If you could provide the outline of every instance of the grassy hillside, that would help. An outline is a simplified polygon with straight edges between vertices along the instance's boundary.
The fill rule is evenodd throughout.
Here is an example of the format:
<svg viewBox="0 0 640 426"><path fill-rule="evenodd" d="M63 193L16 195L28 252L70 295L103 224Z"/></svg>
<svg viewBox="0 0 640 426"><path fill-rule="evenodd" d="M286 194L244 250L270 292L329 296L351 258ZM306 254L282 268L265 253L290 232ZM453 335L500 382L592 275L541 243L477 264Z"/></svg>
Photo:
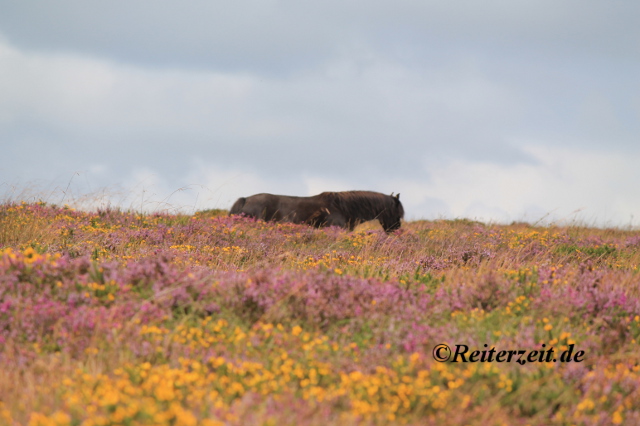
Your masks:
<svg viewBox="0 0 640 426"><path fill-rule="evenodd" d="M388 236L376 225L365 224L352 233L339 229L317 230L301 225L263 223L207 211L194 216L130 213L113 210L86 212L42 204L5 204L0 206L0 366L0 425L203 425L486 424L640 424L640 359L637 341L640 335L640 232L567 227L498 226L466 221L406 222L401 230ZM452 352L448 362L436 362L448 354L445 343Z"/></svg>

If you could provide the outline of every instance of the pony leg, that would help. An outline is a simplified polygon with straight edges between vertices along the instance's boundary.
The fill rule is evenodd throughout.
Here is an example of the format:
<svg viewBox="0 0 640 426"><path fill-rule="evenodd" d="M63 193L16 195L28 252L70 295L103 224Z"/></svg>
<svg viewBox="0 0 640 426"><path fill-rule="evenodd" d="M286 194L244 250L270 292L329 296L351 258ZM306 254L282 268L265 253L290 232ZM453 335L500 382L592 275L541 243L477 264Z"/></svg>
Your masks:
<svg viewBox="0 0 640 426"><path fill-rule="evenodd" d="M350 231L354 230L350 223L348 223L346 219L342 214L338 213L333 213L329 215L328 215L325 226L337 226L345 229L349 229Z"/></svg>

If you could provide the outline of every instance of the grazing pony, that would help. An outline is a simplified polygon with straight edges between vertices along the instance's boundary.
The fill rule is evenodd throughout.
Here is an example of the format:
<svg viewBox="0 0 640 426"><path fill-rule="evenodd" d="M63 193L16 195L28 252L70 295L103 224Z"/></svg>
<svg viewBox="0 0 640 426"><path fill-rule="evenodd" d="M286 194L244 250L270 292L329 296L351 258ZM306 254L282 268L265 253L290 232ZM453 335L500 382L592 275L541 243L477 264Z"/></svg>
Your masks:
<svg viewBox="0 0 640 426"><path fill-rule="evenodd" d="M262 193L239 199L234 203L229 213L231 215L243 214L247 216L268 221L303 223L316 227L331 226L339 226L352 231L358 224L371 220L377 219L387 233L400 228L401 220L404 216L404 210L398 195L386 195L371 191L346 191L344 192L324 192L318 195L307 197L287 196Z"/></svg>

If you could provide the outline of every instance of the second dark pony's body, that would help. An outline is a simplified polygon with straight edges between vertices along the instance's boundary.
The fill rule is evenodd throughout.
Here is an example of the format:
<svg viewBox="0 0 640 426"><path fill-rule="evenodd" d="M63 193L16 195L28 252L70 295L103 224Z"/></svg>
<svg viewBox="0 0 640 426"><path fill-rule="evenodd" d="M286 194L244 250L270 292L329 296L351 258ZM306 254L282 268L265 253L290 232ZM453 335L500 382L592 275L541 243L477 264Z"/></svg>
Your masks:
<svg viewBox="0 0 640 426"><path fill-rule="evenodd" d="M244 198L239 198L232 207L229 214L242 214L262 220L298 223L305 223L316 227L329 226L338 226L351 230L360 223L375 219L379 220L385 231L389 232L399 228L404 214L404 210L398 196L392 196L370 191L347 191L345 192L324 192L318 195L307 197L303 197L276 195L263 193Z"/></svg>

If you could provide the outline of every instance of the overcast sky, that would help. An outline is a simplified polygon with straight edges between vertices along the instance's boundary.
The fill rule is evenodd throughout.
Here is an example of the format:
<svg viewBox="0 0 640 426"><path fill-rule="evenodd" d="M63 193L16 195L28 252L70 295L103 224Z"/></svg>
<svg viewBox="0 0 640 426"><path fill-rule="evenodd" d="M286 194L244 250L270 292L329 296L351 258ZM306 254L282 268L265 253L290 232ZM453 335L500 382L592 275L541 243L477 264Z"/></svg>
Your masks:
<svg viewBox="0 0 640 426"><path fill-rule="evenodd" d="M236 198L260 192L309 196L327 190L368 189L387 193L400 192L408 219L467 218L497 222L577 219L595 225L640 226L640 3L620 0L450 1L274 1L65 0L50 2L0 0L0 196L16 199L35 191L54 204L79 199L86 193L101 203L147 209L178 208L188 212L208 208L229 208Z"/></svg>

